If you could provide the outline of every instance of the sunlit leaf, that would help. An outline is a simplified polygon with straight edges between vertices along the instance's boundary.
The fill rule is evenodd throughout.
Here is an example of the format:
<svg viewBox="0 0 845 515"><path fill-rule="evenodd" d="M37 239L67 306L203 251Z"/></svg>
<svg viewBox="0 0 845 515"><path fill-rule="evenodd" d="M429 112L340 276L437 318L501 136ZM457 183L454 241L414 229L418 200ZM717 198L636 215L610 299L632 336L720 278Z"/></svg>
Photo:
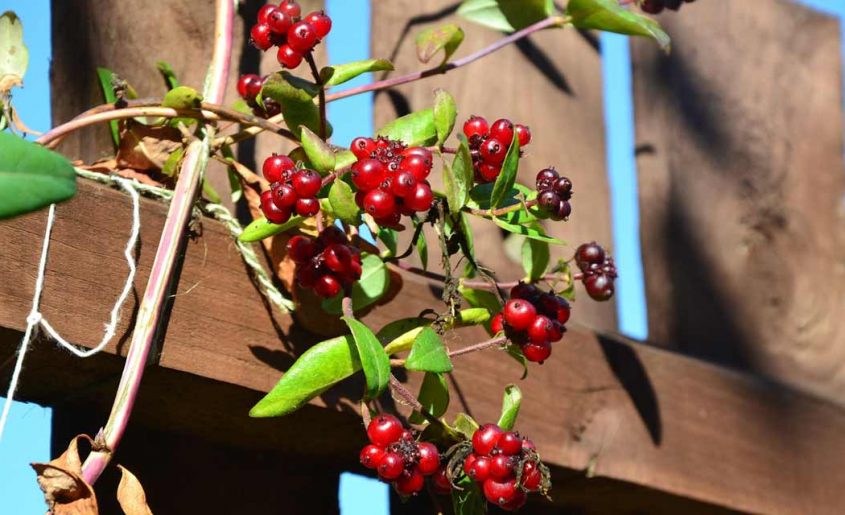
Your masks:
<svg viewBox="0 0 845 515"><path fill-rule="evenodd" d="M430 372L450 372L453 367L450 359L443 343L438 334L431 327L426 327L419 333L415 339L411 352L406 360L405 366L408 370L412 370Z"/></svg>
<svg viewBox="0 0 845 515"><path fill-rule="evenodd" d="M292 228L300 225L304 222L306 218L296 215L291 217L288 221L283 224L274 224L270 222L264 217L256 219L247 226L239 238L241 242L250 242L259 241L264 239L286 231Z"/></svg>
<svg viewBox="0 0 845 515"><path fill-rule="evenodd" d="M654 39L661 48L668 50L671 42L669 37L656 21L627 9L619 4L617 0L570 0L567 5L567 13L571 19L574 26L581 29L595 29L629 35L648 37Z"/></svg>
<svg viewBox="0 0 845 515"><path fill-rule="evenodd" d="M365 377L367 386L366 397L370 399L377 398L387 386L390 376L390 363L387 355L373 332L361 322L351 317L342 317L350 329L357 349L359 358Z"/></svg>
<svg viewBox="0 0 845 515"><path fill-rule="evenodd" d="M501 414L497 425L505 431L509 431L513 429L517 417L520 409L522 398L521 390L515 384L510 384L505 387L505 394L504 392Z"/></svg>
<svg viewBox="0 0 845 515"><path fill-rule="evenodd" d="M416 38L417 55L421 62L427 63L443 49L444 56L441 63L446 63L460 45L464 39L464 32L461 28L454 24L447 24L442 26L432 27L427 29L419 33Z"/></svg>
<svg viewBox="0 0 845 515"><path fill-rule="evenodd" d="M425 109L425 110L413 112L397 119L389 123L383 127L377 132L377 136L383 136L395 140L399 140L409 146L424 145L430 145L437 141L437 135L434 122L434 116L433 109Z"/></svg>
<svg viewBox="0 0 845 515"><path fill-rule="evenodd" d="M369 59L325 67L320 72L321 78L326 86L333 86L341 84L353 79L365 73L380 71L389 71L394 69L393 65L390 61L383 59Z"/></svg>
<svg viewBox="0 0 845 515"><path fill-rule="evenodd" d="M390 283L388 270L384 263L376 254L364 254L362 258L362 274L360 279L354 283L351 292L352 306L355 311L362 309L377 301L387 292ZM341 314L342 293L335 297L323 301L322 306L325 311L330 314Z"/></svg>
<svg viewBox="0 0 845 515"><path fill-rule="evenodd" d="M418 400L422 406L425 413L429 414L432 418L438 418L444 414L448 407L450 399L448 385L443 374L427 372L424 376L420 389ZM426 418L417 412L413 412L409 419L412 424L421 424L425 422Z"/></svg>

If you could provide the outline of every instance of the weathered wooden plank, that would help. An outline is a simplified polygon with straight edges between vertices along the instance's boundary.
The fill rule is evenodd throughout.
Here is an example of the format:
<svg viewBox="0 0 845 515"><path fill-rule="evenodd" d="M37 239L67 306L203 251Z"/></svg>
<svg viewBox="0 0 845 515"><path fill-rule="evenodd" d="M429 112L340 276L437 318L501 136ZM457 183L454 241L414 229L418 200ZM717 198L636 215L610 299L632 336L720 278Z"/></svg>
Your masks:
<svg viewBox="0 0 845 515"><path fill-rule="evenodd" d="M633 505L651 512L678 513L667 506L679 497L738 510L757 512L826 513L845 502L845 476L840 471L839 457L845 449L845 412L836 406L718 367L573 325L546 365L533 367L527 380L519 382L519 365L493 349L455 362L453 410L467 410L482 421L496 417L503 385L517 381L527 396L517 428L534 439L558 477L557 505L590 506L590 498L578 492L587 484L607 493L608 484L626 485L626 491L645 491ZM273 323L219 224L205 221L202 238L189 244L158 363L147 371L134 422L247 448L302 452L353 463L364 437L355 409L362 387L359 379L330 391L293 416L272 420L249 420L245 412L276 380L292 359L284 344L300 348L313 340L281 316ZM57 329L74 341L89 346L98 341L103 319L125 276L120 254L128 225L128 201L121 193L83 182L77 198L59 206L43 301L44 313ZM28 359L21 385L21 398L50 404L79 403L108 407L118 379L122 360L108 353L86 361L72 358L45 341L38 344ZM13 353L25 321L32 292L44 212L0 223L0 326L8 329L0 336L1 362ZM418 278L406 276L402 301L374 310L364 321L374 327L439 303ZM165 210L164 205L145 201L138 286L145 280ZM483 338L477 331L464 331L448 339L452 347ZM565 481L568 472L589 470L603 481ZM409 386L415 389L419 378L413 374ZM123 315L129 319L133 305ZM98 428L78 428L93 433ZM8 367L0 380L7 381Z"/></svg>
<svg viewBox="0 0 845 515"><path fill-rule="evenodd" d="M845 323L845 297L838 294L845 286L845 229L843 157L842 68L839 23L834 19L786 0L714 1L689 4L681 14L670 13L660 18L673 38L673 52L666 57L646 41L633 41L634 83L643 253L648 302L650 340L710 360L745 369L840 402L845 402Z"/></svg>
<svg viewBox="0 0 845 515"><path fill-rule="evenodd" d="M611 245L610 206L606 171L600 59L597 50L574 30L544 32L461 69L377 94L375 102L376 128L400 114L432 106L434 88L444 88L456 98L459 109L457 131L471 114L484 115L490 122L505 117L530 126L534 136L521 165L519 182L533 187L535 174L545 167L554 166L574 181L573 215L570 221L547 224L550 233L573 244L554 249L554 257L570 259L575 245L594 240ZM466 55L497 41L502 35L466 21L454 14L458 3L452 0L396 0L389 2L373 2L372 31L373 56L393 59L398 75L430 66L417 61L414 39L417 33L429 27L454 22L466 30L466 38L456 57ZM502 251L503 233L488 221L472 218L478 255L503 278L516 279L524 275L519 262L510 261ZM585 301L578 303L573 315L576 320L599 329L616 329L616 314L613 302L602 305ZM435 184L439 184L440 178L433 173ZM454 136L448 144L457 144Z"/></svg>

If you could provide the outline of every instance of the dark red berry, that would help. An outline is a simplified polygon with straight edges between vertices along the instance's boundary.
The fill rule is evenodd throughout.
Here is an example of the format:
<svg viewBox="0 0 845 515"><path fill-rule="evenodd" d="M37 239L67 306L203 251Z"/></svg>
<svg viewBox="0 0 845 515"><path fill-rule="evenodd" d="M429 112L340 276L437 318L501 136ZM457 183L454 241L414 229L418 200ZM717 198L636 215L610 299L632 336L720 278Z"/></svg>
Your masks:
<svg viewBox="0 0 845 515"><path fill-rule="evenodd" d="M523 299L531 301L539 295L539 291L535 285L521 282L515 286L511 289L510 294L511 298L516 299Z"/></svg>
<svg viewBox="0 0 845 515"><path fill-rule="evenodd" d="M272 38L272 33L268 24L264 23L260 23L253 26L250 33L252 43L257 48L261 50L267 50L273 45Z"/></svg>
<svg viewBox="0 0 845 515"><path fill-rule="evenodd" d="M572 187L572 183L570 179L566 177L561 177L555 181L554 186L554 191L560 195L564 200L568 200L571 196Z"/></svg>
<svg viewBox="0 0 845 515"><path fill-rule="evenodd" d="M544 312L551 318L561 324L565 324L569 320L571 312L570 306L567 300L562 297L554 295L545 295L541 300L541 305Z"/></svg>
<svg viewBox="0 0 845 515"><path fill-rule="evenodd" d="M286 0L280 3L278 8L284 12L292 18L297 18L301 16L301 8L296 1L292 0Z"/></svg>
<svg viewBox="0 0 845 515"><path fill-rule="evenodd" d="M409 496L420 492L424 486L424 477L417 469L410 469L412 470L405 471L394 483L396 489L399 494L405 496Z"/></svg>
<svg viewBox="0 0 845 515"><path fill-rule="evenodd" d="M658 14L662 12L664 8L664 5L661 0L643 0L639 7L645 12L651 14Z"/></svg>
<svg viewBox="0 0 845 515"><path fill-rule="evenodd" d="M513 139L515 129L514 125L510 120L504 119L499 119L490 126L489 138L498 140L504 144L506 148L509 147Z"/></svg>
<svg viewBox="0 0 845 515"><path fill-rule="evenodd" d="M572 209L571 204L567 201L563 200L559 205L557 210L553 214L552 218L555 220L566 220L571 215Z"/></svg>
<svg viewBox="0 0 845 515"><path fill-rule="evenodd" d="M278 36L285 36L293 23L291 17L280 9L276 9L268 14L266 23L267 23L274 34Z"/></svg>
<svg viewBox="0 0 845 515"><path fill-rule="evenodd" d="M432 161L421 155L413 154L403 158L399 166L399 171L408 171L412 173L418 181L422 181L426 179L431 171L432 165Z"/></svg>
<svg viewBox="0 0 845 515"><path fill-rule="evenodd" d="M524 355L527 360L532 362L541 363L541 364L550 357L552 350L551 344L548 340L543 342L531 342L523 346L522 349Z"/></svg>
<svg viewBox="0 0 845 515"><path fill-rule="evenodd" d="M293 175L291 183L299 197L315 197L321 188L321 177L316 171L305 169L297 172Z"/></svg>
<svg viewBox="0 0 845 515"><path fill-rule="evenodd" d="M281 66L290 69L295 69L300 65L303 59L303 55L287 44L284 44L279 47L277 54L277 60Z"/></svg>
<svg viewBox="0 0 845 515"><path fill-rule="evenodd" d="M530 143L531 139L531 134L530 129L526 126L519 124L515 124L515 131L517 135L518 141L520 148L526 146Z"/></svg>
<svg viewBox="0 0 845 515"><path fill-rule="evenodd" d="M386 453L385 449L373 444L369 444L362 449L359 457L361 464L370 469L377 469Z"/></svg>
<svg viewBox="0 0 845 515"><path fill-rule="evenodd" d="M288 241L286 247L288 254L295 263L300 264L306 263L316 254L317 248L315 241L308 237L300 235L293 235Z"/></svg>
<svg viewBox="0 0 845 515"><path fill-rule="evenodd" d="M279 182L283 182L285 179L285 172L295 169L295 163L288 157L283 155L273 154L264 161L262 168L263 175L270 183Z"/></svg>
<svg viewBox="0 0 845 515"><path fill-rule="evenodd" d="M316 198L313 197L309 198L300 198L297 202L295 208L296 211L299 216L308 217L316 215L320 211L320 206L319 202Z"/></svg>
<svg viewBox="0 0 845 515"><path fill-rule="evenodd" d="M386 218L393 214L396 207L395 200L393 194L377 188L369 192L364 199L364 209L372 216L377 219L382 218Z"/></svg>
<svg viewBox="0 0 845 515"><path fill-rule="evenodd" d="M606 255L604 249L595 242L591 242L580 245L576 250L575 255L575 262L583 272L589 269L589 265L595 264L600 265L604 263Z"/></svg>
<svg viewBox="0 0 845 515"><path fill-rule="evenodd" d="M274 203L279 207L283 209L292 209L299 198L293 187L288 184L279 184L274 188L272 190Z"/></svg>
<svg viewBox="0 0 845 515"><path fill-rule="evenodd" d="M504 318L502 313L497 313L499 314L494 315L490 323L491 331L494 335L504 331Z"/></svg>
<svg viewBox="0 0 845 515"><path fill-rule="evenodd" d="M257 23L261 24L262 23L267 23L269 15L271 12L278 10L278 7L271 4L268 4L261 7L258 12L257 17Z"/></svg>
<svg viewBox="0 0 845 515"><path fill-rule="evenodd" d="M447 474L447 470L445 466L441 466L438 470L431 478L431 484L435 493L438 495L447 495L451 494L452 486Z"/></svg>
<svg viewBox="0 0 845 515"><path fill-rule="evenodd" d="M271 191L267 191L262 193L261 198L261 209L266 219L270 222L276 224L282 224L286 222L290 219L291 213L290 209L285 209L278 207L273 201Z"/></svg>
<svg viewBox="0 0 845 515"><path fill-rule="evenodd" d="M490 468L491 462L489 457L470 455L465 462L464 466L464 470L468 477L477 482L482 482L488 479L490 474Z"/></svg>
<svg viewBox="0 0 845 515"><path fill-rule="evenodd" d="M496 180L501 171L501 168L499 164L482 163L478 170L480 177L480 182L488 183L493 182Z"/></svg>
<svg viewBox="0 0 845 515"><path fill-rule="evenodd" d="M521 508L526 504L527 500L527 494L521 490L517 489L516 493L514 497L511 501L500 506L503 511L515 511Z"/></svg>
<svg viewBox="0 0 845 515"><path fill-rule="evenodd" d="M545 190L547 191L542 191L538 197L538 205L544 210L550 212L556 213L562 201L561 197L555 192L550 190Z"/></svg>
<svg viewBox="0 0 845 515"><path fill-rule="evenodd" d="M346 234L341 229L333 225L328 227L327 227L319 234L318 239L320 243L327 246L333 243L349 243ZM401 429L401 424L399 424L399 425Z"/></svg>
<svg viewBox="0 0 845 515"><path fill-rule="evenodd" d="M289 30L287 34L287 44L293 49L301 53L309 52L316 43L318 38L314 26L306 21L298 21Z"/></svg>
<svg viewBox="0 0 845 515"><path fill-rule="evenodd" d="M530 439L524 438L523 437L522 445L522 449L525 451L535 450L536 452L536 447L534 443Z"/></svg>
<svg viewBox="0 0 845 515"><path fill-rule="evenodd" d="M240 77L237 84L237 90L239 95L245 100L253 102L260 91L263 81L257 74L245 74Z"/></svg>
<svg viewBox="0 0 845 515"><path fill-rule="evenodd" d="M418 444L419 460L417 466L420 472L424 475L430 475L436 473L440 465L440 455L435 445L427 442L422 442Z"/></svg>
<svg viewBox="0 0 845 515"><path fill-rule="evenodd" d="M322 12L311 12L305 17L305 21L311 24L315 29L318 39L322 39L330 32L332 25L332 20Z"/></svg>
<svg viewBox="0 0 845 515"><path fill-rule="evenodd" d="M432 190L426 183L418 182L414 188L412 193L404 197L404 201L409 208L415 211L420 212L428 211L431 207L434 198Z"/></svg>
<svg viewBox="0 0 845 515"><path fill-rule="evenodd" d="M369 191L378 187L384 179L384 166L379 160L366 158L358 161L352 165L351 178L353 183L360 191Z"/></svg>
<svg viewBox="0 0 845 515"><path fill-rule="evenodd" d="M387 414L380 414L373 418L367 428L367 434L371 443L385 447L399 440L402 435L404 430L400 421L394 416Z"/></svg>
<svg viewBox="0 0 845 515"><path fill-rule="evenodd" d="M298 283L304 288L313 288L317 280L321 275L319 268L310 263L295 268L295 277Z"/></svg>
<svg viewBox="0 0 845 515"><path fill-rule="evenodd" d="M529 341L533 343L541 343L551 341L551 335L553 334L554 330L553 322L548 317L541 315L537 315L534 319L527 331L528 335Z"/></svg>
<svg viewBox="0 0 845 515"><path fill-rule="evenodd" d="M490 138L483 143L480 148L480 153L485 163L499 165L504 161L506 155L507 147L499 140L494 138Z"/></svg>
<svg viewBox="0 0 845 515"><path fill-rule="evenodd" d="M512 457L504 454L499 454L491 458L490 474L490 478L500 481L503 481L511 478L514 474Z"/></svg>
<svg viewBox="0 0 845 515"><path fill-rule="evenodd" d="M472 438L472 442L475 453L481 456L487 456L492 452L503 432L496 424L485 424L475 431Z"/></svg>
<svg viewBox="0 0 845 515"><path fill-rule="evenodd" d="M522 449L522 439L516 432L509 431L502 434L497 444L497 448L505 455L512 456L519 454Z"/></svg>
<svg viewBox="0 0 845 515"><path fill-rule="evenodd" d="M380 477L387 480L392 480L398 478L403 473L405 465L403 457L399 454L391 452L387 452L383 457L378 467L378 472Z"/></svg>
<svg viewBox="0 0 845 515"><path fill-rule="evenodd" d="M613 280L604 274L590 275L584 279L584 286L589 296L596 301L606 301L612 298L614 291L614 285Z"/></svg>
<svg viewBox="0 0 845 515"><path fill-rule="evenodd" d="M519 491L515 480L512 479L503 481L497 481L491 478L485 481L483 485L483 491L485 496L490 503L500 506L506 505L515 499Z"/></svg>
<svg viewBox="0 0 845 515"><path fill-rule="evenodd" d="M506 304L503 311L505 322L511 327L517 331L523 331L528 330L536 316L536 309L530 302L520 299L511 299Z"/></svg>
<svg viewBox="0 0 845 515"><path fill-rule="evenodd" d="M315 292L320 296L326 298L334 297L340 293L342 286L339 280L332 275L327 274L318 278L313 287Z"/></svg>
<svg viewBox="0 0 845 515"><path fill-rule="evenodd" d="M523 467L521 481L522 486L529 491L537 491L540 487L542 479L542 475L536 462L532 461L526 461Z"/></svg>
<svg viewBox="0 0 845 515"><path fill-rule="evenodd" d="M332 244L323 251L323 258L326 265L331 271L341 274L345 274L351 269L352 263L352 254L348 246L341 244Z"/></svg>
<svg viewBox="0 0 845 515"><path fill-rule="evenodd" d="M488 134L489 128L488 122L482 117L476 116L472 116L464 123L463 132L468 139L474 136L484 137Z"/></svg>
<svg viewBox="0 0 845 515"><path fill-rule="evenodd" d="M555 181L559 178L558 172L553 168L549 168L539 171L536 177L536 187L540 192L553 189Z"/></svg>

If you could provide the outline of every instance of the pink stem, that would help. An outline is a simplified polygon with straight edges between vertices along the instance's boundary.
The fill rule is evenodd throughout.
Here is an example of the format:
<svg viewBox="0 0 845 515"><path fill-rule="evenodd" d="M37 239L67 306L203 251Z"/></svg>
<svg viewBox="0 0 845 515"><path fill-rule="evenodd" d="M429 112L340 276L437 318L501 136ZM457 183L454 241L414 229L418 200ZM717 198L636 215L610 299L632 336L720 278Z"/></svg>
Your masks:
<svg viewBox="0 0 845 515"><path fill-rule="evenodd" d="M208 128L203 140L192 142L187 149L151 272L150 277L139 308L136 324L129 351L111 413L105 427L97 439L95 448L83 463L82 478L92 485L105 469L124 434L133 408L161 316L168 285L171 281L182 237L191 213L200 180L207 164L214 129ZM234 4L231 0L216 0L215 45L204 88L204 97L214 103L222 103L228 75L232 43Z"/></svg>

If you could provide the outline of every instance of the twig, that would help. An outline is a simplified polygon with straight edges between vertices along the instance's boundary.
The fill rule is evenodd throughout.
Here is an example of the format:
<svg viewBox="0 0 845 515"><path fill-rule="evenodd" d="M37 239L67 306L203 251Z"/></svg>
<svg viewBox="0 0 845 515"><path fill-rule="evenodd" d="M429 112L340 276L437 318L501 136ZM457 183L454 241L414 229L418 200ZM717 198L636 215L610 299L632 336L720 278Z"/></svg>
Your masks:
<svg viewBox="0 0 845 515"><path fill-rule="evenodd" d="M403 386L393 374L391 374L389 384L392 391L416 411L425 414L424 408L414 395Z"/></svg>
<svg viewBox="0 0 845 515"><path fill-rule="evenodd" d="M504 207L503 208L483 210L466 207L463 208L464 211L474 215L484 217L486 218L497 217L513 212L521 210L523 207L528 208L535 206L538 200L534 199Z"/></svg>
<svg viewBox="0 0 845 515"><path fill-rule="evenodd" d="M449 352L448 354L450 358L459 356L486 349L490 347L503 344L507 342L507 338L504 336L498 336L491 339L466 347Z"/></svg>
<svg viewBox="0 0 845 515"><path fill-rule="evenodd" d="M326 99L325 85L314 60L312 52L306 52L305 58L309 65L313 77L319 89L319 104L320 126L320 138L326 141L327 135Z"/></svg>
<svg viewBox="0 0 845 515"><path fill-rule="evenodd" d="M347 292L342 299L342 304L341 304L343 316L354 319L354 314L352 300L351 296Z"/></svg>

